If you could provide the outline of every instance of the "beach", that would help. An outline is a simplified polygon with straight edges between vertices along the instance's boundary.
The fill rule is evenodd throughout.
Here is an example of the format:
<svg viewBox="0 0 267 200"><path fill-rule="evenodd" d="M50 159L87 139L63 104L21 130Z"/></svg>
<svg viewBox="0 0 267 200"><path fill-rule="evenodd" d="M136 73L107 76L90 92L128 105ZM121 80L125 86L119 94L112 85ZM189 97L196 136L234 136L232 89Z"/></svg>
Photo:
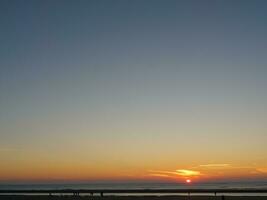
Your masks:
<svg viewBox="0 0 267 200"><path fill-rule="evenodd" d="M2 200L70 200L75 199L90 200L223 200L223 197L224 196L200 196L196 195L192 196L181 195L173 196L106 196L102 197L98 196L91 197L93 196L84 196L62 195L51 195L53 196L45 195L1 195L0 198ZM267 196L238 196L225 195L224 200L267 200Z"/></svg>

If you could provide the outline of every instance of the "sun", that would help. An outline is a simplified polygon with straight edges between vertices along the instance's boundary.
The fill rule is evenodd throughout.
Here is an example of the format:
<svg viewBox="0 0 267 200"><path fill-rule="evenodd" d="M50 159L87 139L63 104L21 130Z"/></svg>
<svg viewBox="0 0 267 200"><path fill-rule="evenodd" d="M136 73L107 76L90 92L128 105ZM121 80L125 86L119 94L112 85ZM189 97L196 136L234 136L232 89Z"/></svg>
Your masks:
<svg viewBox="0 0 267 200"><path fill-rule="evenodd" d="M191 181L192 180L188 179L187 178L186 183L191 183Z"/></svg>

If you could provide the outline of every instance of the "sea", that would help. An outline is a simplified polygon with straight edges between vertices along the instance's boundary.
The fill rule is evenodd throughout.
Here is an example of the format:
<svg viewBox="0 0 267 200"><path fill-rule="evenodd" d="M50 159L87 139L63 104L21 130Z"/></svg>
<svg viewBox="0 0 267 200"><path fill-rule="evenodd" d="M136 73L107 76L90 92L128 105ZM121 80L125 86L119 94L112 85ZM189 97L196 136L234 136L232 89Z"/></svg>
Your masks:
<svg viewBox="0 0 267 200"><path fill-rule="evenodd" d="M228 182L206 183L189 183L191 184L183 183L157 183L153 182L149 183L145 182L145 183L140 182L136 183L130 182L116 183L118 182L106 183L75 183L34 183L36 184L28 183L20 184L10 183L8 184L0 183L0 190L49 190L72 189L267 189L267 181L262 181L258 182L254 181L252 182ZM259 196L267 196L267 193L243 193L241 194L216 194L219 195L226 195ZM122 194L125 195L145 195L143 194ZM158 195L174 195L172 194L155 194ZM204 195L202 194L191 194L194 195Z"/></svg>

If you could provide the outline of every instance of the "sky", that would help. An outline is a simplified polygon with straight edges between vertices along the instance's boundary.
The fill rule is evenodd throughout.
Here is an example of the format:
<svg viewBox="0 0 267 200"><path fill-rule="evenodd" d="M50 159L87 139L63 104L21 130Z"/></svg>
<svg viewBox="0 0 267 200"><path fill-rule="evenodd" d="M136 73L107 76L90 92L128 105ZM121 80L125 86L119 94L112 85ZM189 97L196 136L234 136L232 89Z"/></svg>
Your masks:
<svg viewBox="0 0 267 200"><path fill-rule="evenodd" d="M47 1L33 0L24 1L16 0L1 0L0 5L0 166L0 182L17 181L111 181L115 180L142 181L183 181L190 178L195 181L236 180L267 180L267 38L267 2L263 0L224 0L177 0L103 0Z"/></svg>

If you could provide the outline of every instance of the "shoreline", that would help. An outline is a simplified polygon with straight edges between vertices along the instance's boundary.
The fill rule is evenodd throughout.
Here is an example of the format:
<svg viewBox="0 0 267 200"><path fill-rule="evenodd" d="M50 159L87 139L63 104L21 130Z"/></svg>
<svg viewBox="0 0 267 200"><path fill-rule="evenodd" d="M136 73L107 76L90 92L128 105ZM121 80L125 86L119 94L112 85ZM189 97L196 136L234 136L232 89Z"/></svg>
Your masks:
<svg viewBox="0 0 267 200"><path fill-rule="evenodd" d="M36 195L32 194L28 195L19 194L13 195L6 195L2 194L0 197L1 200L40 200L38 199L45 200L63 200L67 199L70 200L80 199L89 200L267 200L267 196L260 196L256 195L251 196L241 195L243 194L236 196L231 196L231 194L227 195L216 195L218 196L210 195L184 195L178 194L180 195L162 196L151 195L149 196L126 196L112 195L102 196L104 197L98 196L82 195L78 196L70 195L46 195L39 195L41 194Z"/></svg>

